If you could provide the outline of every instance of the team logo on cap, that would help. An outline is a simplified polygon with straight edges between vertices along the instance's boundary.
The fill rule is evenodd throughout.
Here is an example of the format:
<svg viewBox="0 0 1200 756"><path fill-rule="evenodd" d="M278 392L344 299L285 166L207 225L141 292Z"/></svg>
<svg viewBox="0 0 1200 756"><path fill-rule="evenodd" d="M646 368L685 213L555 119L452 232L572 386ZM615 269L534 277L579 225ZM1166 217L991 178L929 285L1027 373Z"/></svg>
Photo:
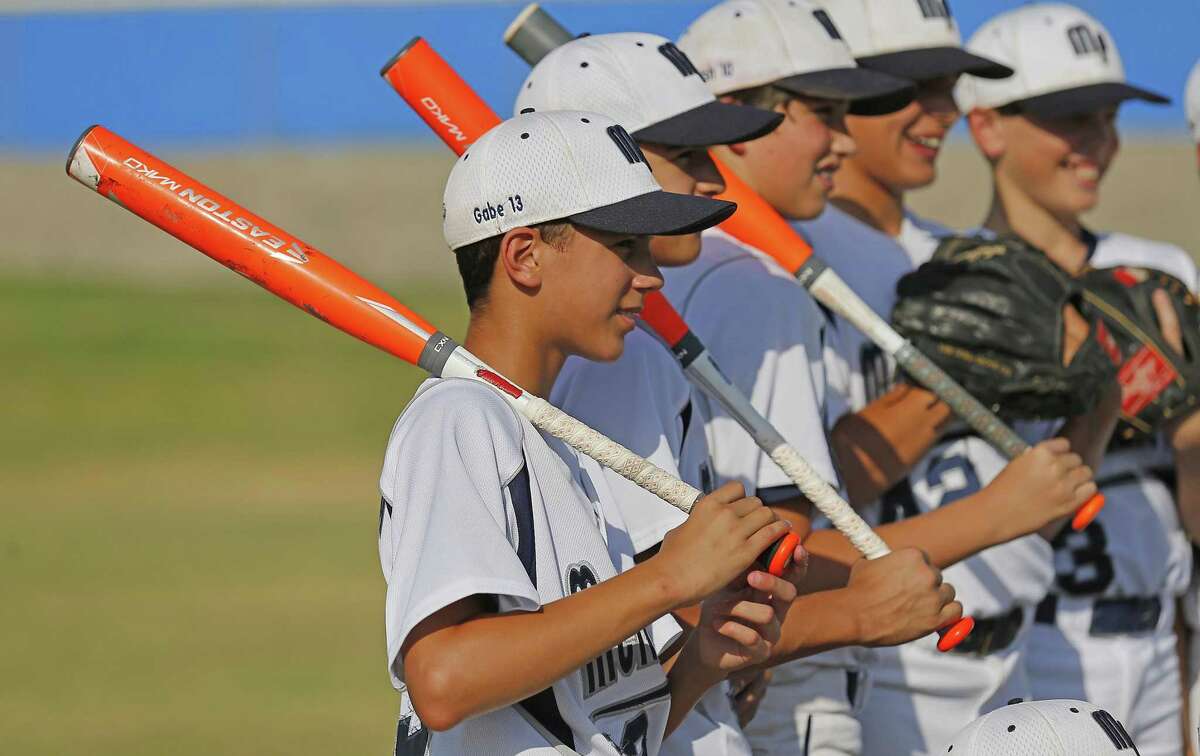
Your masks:
<svg viewBox="0 0 1200 756"><path fill-rule="evenodd" d="M618 125L607 127L606 132L616 145L630 164L644 163L648 165L643 153L635 141L628 133L625 129Z"/></svg>
<svg viewBox="0 0 1200 756"><path fill-rule="evenodd" d="M950 20L951 14L947 0L917 0L917 4L924 18L929 19L943 19Z"/></svg>
<svg viewBox="0 0 1200 756"><path fill-rule="evenodd" d="M1105 732L1118 751L1132 750L1135 754L1139 753L1131 737L1120 722L1105 710L1099 710L1092 713L1093 718Z"/></svg>
<svg viewBox="0 0 1200 756"><path fill-rule="evenodd" d="M699 75L699 71L695 67L691 60L678 48L672 42L668 42L657 48L660 54L667 58L684 77L692 75Z"/></svg>
<svg viewBox="0 0 1200 756"><path fill-rule="evenodd" d="M1085 24L1078 24L1067 29L1067 36L1076 56L1100 55L1106 64L1108 61L1108 44L1103 33L1097 31Z"/></svg>
<svg viewBox="0 0 1200 756"><path fill-rule="evenodd" d="M829 15L825 10L814 10L813 15L816 19L826 31L832 39L839 40L843 39L839 31Z"/></svg>

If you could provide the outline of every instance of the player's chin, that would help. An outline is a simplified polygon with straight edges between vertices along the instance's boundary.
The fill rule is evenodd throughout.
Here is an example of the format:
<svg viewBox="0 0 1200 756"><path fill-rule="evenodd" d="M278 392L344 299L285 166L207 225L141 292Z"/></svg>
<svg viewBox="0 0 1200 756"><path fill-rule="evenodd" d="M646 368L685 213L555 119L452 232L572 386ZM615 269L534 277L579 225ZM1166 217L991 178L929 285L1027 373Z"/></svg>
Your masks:
<svg viewBox="0 0 1200 756"><path fill-rule="evenodd" d="M618 314L608 323L603 326L593 329L591 336L585 343L579 344L574 352L579 356L597 362L613 362L620 358L624 352L626 336L636 327L636 323L630 318Z"/></svg>
<svg viewBox="0 0 1200 756"><path fill-rule="evenodd" d="M815 218L823 212L827 204L831 189L818 179L814 179L795 199L792 205L790 217L795 220L806 220Z"/></svg>

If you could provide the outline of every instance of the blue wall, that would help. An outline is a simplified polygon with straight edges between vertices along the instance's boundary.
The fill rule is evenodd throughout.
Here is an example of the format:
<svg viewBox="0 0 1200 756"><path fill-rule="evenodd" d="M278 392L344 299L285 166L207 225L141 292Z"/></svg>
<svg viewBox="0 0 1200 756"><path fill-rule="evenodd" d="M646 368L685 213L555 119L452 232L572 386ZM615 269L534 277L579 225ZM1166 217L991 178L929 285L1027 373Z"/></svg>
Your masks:
<svg viewBox="0 0 1200 756"><path fill-rule="evenodd" d="M332 143L360 140L429 139L424 128L376 74L381 64L413 35L422 34L504 115L526 68L502 43L499 36L524 2L436 5L231 8L95 13L40 13L0 15L0 151L23 153L64 152L85 125L98 121L148 146L179 145L221 148L281 143ZM1189 66L1200 54L1200 0L1091 0L1077 3L1097 15L1116 35L1132 80L1178 98ZM688 21L713 2L647 1L547 5L572 30L609 31L637 29L676 37ZM1124 116L1125 126L1184 134L1181 108L1153 108L1135 105ZM1014 0L959 0L954 7L966 35L994 12L1020 4Z"/></svg>

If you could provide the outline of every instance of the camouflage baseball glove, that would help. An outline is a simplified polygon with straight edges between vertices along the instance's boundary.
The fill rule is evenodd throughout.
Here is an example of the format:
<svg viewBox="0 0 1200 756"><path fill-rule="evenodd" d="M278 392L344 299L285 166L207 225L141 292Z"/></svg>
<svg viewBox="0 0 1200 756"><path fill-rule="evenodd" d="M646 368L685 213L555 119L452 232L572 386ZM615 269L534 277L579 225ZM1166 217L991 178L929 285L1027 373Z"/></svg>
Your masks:
<svg viewBox="0 0 1200 756"><path fill-rule="evenodd" d="M942 242L929 262L901 279L892 318L895 328L982 402L1004 417L1015 419L1056 418L1084 413L1094 407L1106 385L1112 382L1116 368L1098 340L1090 335L1065 367L1065 304L1082 304L1082 286L1053 263L1044 254L1017 238L949 237Z"/></svg>
<svg viewBox="0 0 1200 756"><path fill-rule="evenodd" d="M1148 268L1122 266L1113 268L1087 270L1080 279L1084 286L1085 313L1100 319L1106 326L1110 338L1103 340L1114 362L1118 363L1118 377L1122 390L1122 419L1113 438L1122 442L1137 442L1156 432L1166 421L1194 410L1200 398L1200 302L1182 281L1166 273ZM1160 289L1165 292L1179 321L1184 351L1182 355L1165 340L1152 299L1153 292Z"/></svg>

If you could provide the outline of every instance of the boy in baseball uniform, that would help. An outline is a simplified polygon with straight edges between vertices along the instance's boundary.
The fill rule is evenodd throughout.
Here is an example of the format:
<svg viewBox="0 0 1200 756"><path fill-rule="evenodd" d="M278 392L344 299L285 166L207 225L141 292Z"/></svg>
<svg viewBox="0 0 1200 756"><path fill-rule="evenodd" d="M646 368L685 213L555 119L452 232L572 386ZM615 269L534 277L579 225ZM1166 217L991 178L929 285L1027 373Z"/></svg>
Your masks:
<svg viewBox="0 0 1200 756"><path fill-rule="evenodd" d="M795 596L790 584L749 568L760 553L786 532L788 525L733 484L701 499L653 558L619 575L607 539L617 516L612 491L595 463L538 431L490 388L472 380L432 379L423 384L392 430L381 476L380 559L387 582L386 621L389 672L402 695L397 754L652 754L700 696L733 669L764 657L778 632L777 605ZM717 223L734 209L729 203L661 191L632 138L616 123L596 113L564 112L521 115L490 130L456 162L446 185L444 233L459 265L472 314L464 346L533 393L549 394L563 362L571 355L608 360L619 357L645 295L662 285L645 236L685 233ZM647 627L666 613L719 593L665 674ZM748 584L767 593L721 590Z"/></svg>
<svg viewBox="0 0 1200 756"><path fill-rule="evenodd" d="M1200 565L1193 564L1193 585L1184 604L1184 617L1189 631L1190 641L1187 655L1188 665L1188 707L1185 732L1192 753L1200 752L1200 577ZM1200 171L1200 60L1192 68L1185 87L1185 107L1190 135L1196 146L1197 167ZM1188 522L1185 518L1184 525L1193 540L1200 540L1200 523Z"/></svg>
<svg viewBox="0 0 1200 756"><path fill-rule="evenodd" d="M1196 145L1198 169L1200 166L1200 61L1198 61L1192 69L1187 81L1185 92L1185 108L1192 138Z"/></svg>
<svg viewBox="0 0 1200 756"><path fill-rule="evenodd" d="M1180 507L1187 518L1196 512L1196 466L1200 459L1200 415L1193 413L1143 442L1126 442L1115 436L1095 476L1108 504L1097 519L1082 532L1063 531L1053 542L1053 584L1037 610L1025 662L1035 698L1084 698L1110 711L1126 724L1143 755L1180 754L1180 676L1174 629L1176 597L1186 588L1191 572L1191 549L1180 524ZM1099 21L1075 7L1062 4L1035 4L997 16L978 30L968 45L972 51L1000 60L1018 73L1003 82L965 77L956 94L968 117L972 137L992 169L993 202L983 225L990 232L1016 234L1037 247L1068 273L1120 265L1151 267L1168 272L1196 291L1198 270L1189 255L1175 246L1123 234L1093 232L1080 218L1097 203L1101 184L1119 146L1116 122L1118 108L1129 99L1164 104L1167 98L1127 83L1115 39ZM1178 322L1159 306L1158 319L1165 337L1182 353Z"/></svg>
<svg viewBox="0 0 1200 756"><path fill-rule="evenodd" d="M832 175L856 149L841 123L847 108L876 113L893 111L908 104L909 82L857 67L830 14L807 3L726 2L697 19L679 41L720 96L781 111L787 117L778 131L763 139L719 149L722 159L785 216L799 221L819 215L833 186ZM795 282L769 258L710 231L697 264L667 273L667 291L734 381L773 422L819 448L807 453L810 459L829 459L827 440L796 424L803 418L827 428L854 406L851 394L829 370L828 355L838 350L835 328ZM847 649L778 668L759 713L748 729L756 751L776 753L851 754L861 752L860 728L854 714L867 688L863 652ZM904 522L880 532L895 547L919 545L939 549L938 559L950 564L990 545L1036 530L1047 523L1046 510L1028 505L1019 519L1001 506L1025 490L1040 490L1049 480L1068 481L1057 504L1059 517L1088 496L1087 474L1059 441L1022 461L988 494L938 513L954 536L935 543ZM738 476L807 531L810 517L807 504L772 465L718 410L711 425L713 455L719 471ZM818 530L806 543L819 544L824 560L813 559L809 581L825 579L833 586L844 580L844 566L857 556L835 531ZM854 501L855 482L879 456L837 456L844 479ZM936 438L936 429L929 429L923 447L910 438L896 440L913 464ZM888 645L903 639L860 636L859 644ZM816 246L817 253L834 260L842 248ZM930 400L910 403L925 418ZM786 659L787 631L778 648ZM887 407L873 422L896 410ZM851 639L826 648L855 644ZM1023 528L1004 529L1019 520Z"/></svg>
<svg viewBox="0 0 1200 756"><path fill-rule="evenodd" d="M1061 438L1038 443L1034 452L1008 465L979 438L961 444L985 446L992 475L981 481L974 467L966 471L961 448L947 444L933 448L946 432L958 437L947 408L919 386L894 385L894 364L847 322L835 317L839 349L826 352L830 389L843 396L851 411L836 423L832 435L838 459L873 459L881 437L891 436L885 447L901 450L889 467L868 465L860 476L846 478L852 501L865 505L889 541L923 546L934 563L960 577L968 587L968 604L978 620L976 632L950 656L936 652L931 643L917 642L909 649L880 651L863 721L865 730L887 736L887 747L906 754L924 740L917 715L966 723L1012 673L1016 656L1006 653L1041 592L1026 598L1028 612L1013 611L1010 598L995 599L991 584L981 582L974 574L993 560L1005 564L1005 553L1035 551L1043 565L1049 547L1033 533L1061 520L1061 514L1095 492L1078 457ZM914 84L915 99L890 113L847 115L846 128L858 147L838 171L832 202L817 219L797 224L819 253L875 311L886 317L893 309L897 280L931 254L941 235L949 232L904 208L904 193L932 182L941 141L959 115L949 92L962 73L1004 78L1012 72L1007 67L964 50L950 10L940 2L848 0L826 0L820 3L849 45L860 66L904 78ZM914 676L908 671L926 661L938 669L950 669L956 685L944 701L937 692L923 700L916 687L890 685ZM1065 474L1068 467L1078 475L1055 504L1051 479ZM830 553L819 532L806 543L813 555ZM1021 574L1000 582L1014 588L1023 582ZM901 665L900 656L917 656L917 661ZM933 496L914 494L910 473L921 491Z"/></svg>

